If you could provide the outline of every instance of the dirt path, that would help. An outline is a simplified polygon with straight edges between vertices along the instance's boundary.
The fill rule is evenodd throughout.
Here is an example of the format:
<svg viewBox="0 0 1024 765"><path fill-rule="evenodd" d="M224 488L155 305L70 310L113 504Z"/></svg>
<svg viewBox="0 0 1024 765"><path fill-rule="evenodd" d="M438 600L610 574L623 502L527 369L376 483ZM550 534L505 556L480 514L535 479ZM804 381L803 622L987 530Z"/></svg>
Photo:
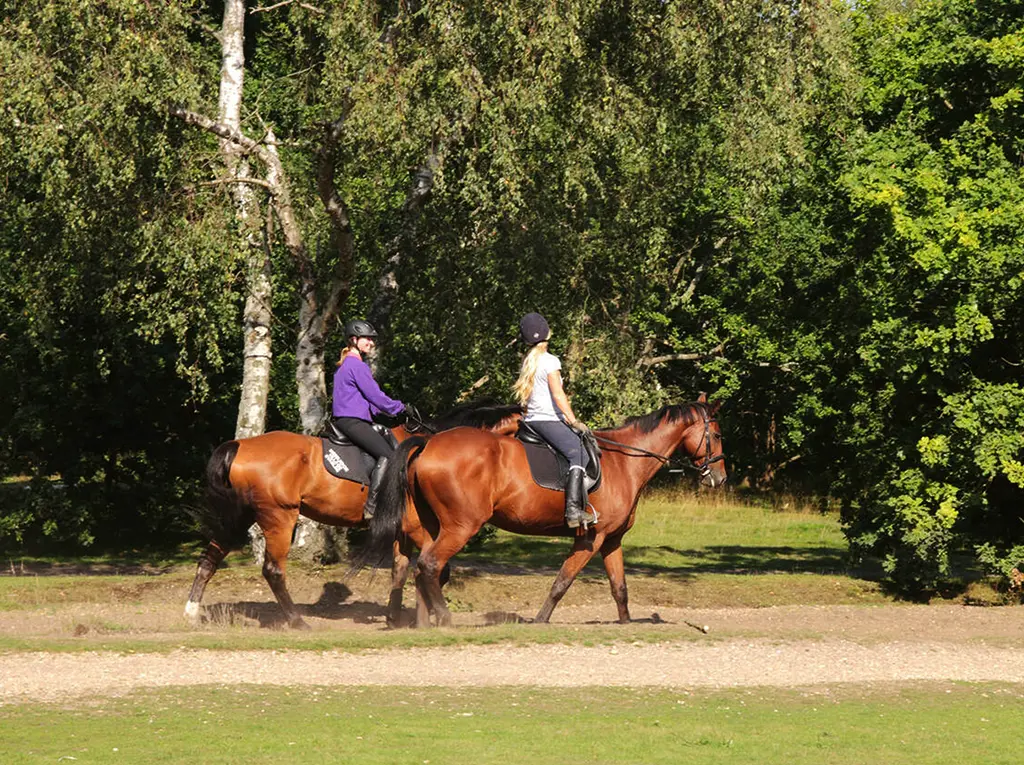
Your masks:
<svg viewBox="0 0 1024 765"><path fill-rule="evenodd" d="M749 686L802 686L845 683L897 683L922 680L994 681L1024 683L1024 608L913 607L795 606L781 608L636 611L651 632L665 636L661 642L619 640L609 645L506 645L433 648L378 649L361 652L176 650L168 654L124 654L97 652L54 654L38 652L0 655L0 705L30 700L57 701L86 695L116 695L147 687L219 684L482 686L516 685L561 687L590 685L651 686L683 688ZM588 626L607 622L607 608L584 606L557 611L559 623ZM382 620L344 622L310 617L314 630L383 630ZM32 631L33 620L8 614L0 622L0 632ZM457 613L456 624L466 627L487 623L488 614ZM707 637L686 624L710 625ZM63 613L62 620L81 618L83 613Z"/></svg>

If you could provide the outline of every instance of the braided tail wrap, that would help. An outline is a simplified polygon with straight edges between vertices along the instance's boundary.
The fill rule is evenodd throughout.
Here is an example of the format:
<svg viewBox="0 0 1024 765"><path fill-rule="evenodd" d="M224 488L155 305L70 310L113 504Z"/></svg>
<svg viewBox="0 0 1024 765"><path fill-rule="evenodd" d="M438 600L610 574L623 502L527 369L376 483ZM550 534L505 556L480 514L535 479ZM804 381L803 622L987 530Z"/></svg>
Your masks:
<svg viewBox="0 0 1024 765"><path fill-rule="evenodd" d="M401 531L402 520L405 512L408 489L408 467L411 462L421 452L428 440L426 436L413 436L404 440L390 457L382 479L375 512L370 521L370 549L379 551L383 555Z"/></svg>

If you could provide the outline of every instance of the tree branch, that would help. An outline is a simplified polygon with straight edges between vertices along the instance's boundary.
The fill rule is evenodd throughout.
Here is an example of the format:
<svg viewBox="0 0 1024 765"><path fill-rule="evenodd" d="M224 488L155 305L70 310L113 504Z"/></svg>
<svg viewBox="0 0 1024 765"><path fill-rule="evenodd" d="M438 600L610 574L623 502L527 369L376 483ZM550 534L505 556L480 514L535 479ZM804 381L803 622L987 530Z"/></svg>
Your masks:
<svg viewBox="0 0 1024 765"><path fill-rule="evenodd" d="M169 106L168 111L171 115L179 118L187 124L193 125L201 128L235 144L258 157L263 161L269 164L267 153L261 145L246 136L238 129L234 129L213 120L201 114L179 107Z"/></svg>
<svg viewBox="0 0 1024 765"><path fill-rule="evenodd" d="M210 181L201 182L197 186L212 186L230 184L247 184L260 186L272 191L274 191L273 185L264 179L249 177L238 177L234 178L227 178ZM193 190L197 187L185 187L186 192Z"/></svg>
<svg viewBox="0 0 1024 765"><path fill-rule="evenodd" d="M663 363L670 361L696 361L701 360L715 356L719 356L723 353L725 343L723 342L706 353L684 353L670 354L648 358L642 358L637 366L650 366Z"/></svg>
<svg viewBox="0 0 1024 765"><path fill-rule="evenodd" d="M335 149L340 139L346 114L328 126L324 142L318 154L317 183L318 193L331 222L330 245L337 258L334 278L322 314L325 326L335 317L350 293L354 271L354 237L346 205L336 190L335 177Z"/></svg>
<svg viewBox="0 0 1024 765"><path fill-rule="evenodd" d="M464 391L457 396L456 401L461 402L467 400L470 395L476 390L489 381L489 375L485 375L477 380Z"/></svg>
<svg viewBox="0 0 1024 765"><path fill-rule="evenodd" d="M249 13L252 14L273 10L285 6L290 5L297 2L295 0L283 0L283 1L270 6L253 8ZM297 4L303 8L317 14L323 15L327 12L321 9L299 1Z"/></svg>

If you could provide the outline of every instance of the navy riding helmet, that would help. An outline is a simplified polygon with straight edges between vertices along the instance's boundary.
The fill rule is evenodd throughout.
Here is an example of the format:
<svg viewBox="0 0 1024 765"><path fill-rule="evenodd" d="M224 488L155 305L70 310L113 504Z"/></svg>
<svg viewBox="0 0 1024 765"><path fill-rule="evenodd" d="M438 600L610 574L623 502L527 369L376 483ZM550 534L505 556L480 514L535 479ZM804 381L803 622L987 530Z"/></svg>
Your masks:
<svg viewBox="0 0 1024 765"><path fill-rule="evenodd" d="M519 335L522 342L529 346L532 346L549 339L551 333L549 326L545 318L539 313L532 312L523 316L520 322L520 328Z"/></svg>

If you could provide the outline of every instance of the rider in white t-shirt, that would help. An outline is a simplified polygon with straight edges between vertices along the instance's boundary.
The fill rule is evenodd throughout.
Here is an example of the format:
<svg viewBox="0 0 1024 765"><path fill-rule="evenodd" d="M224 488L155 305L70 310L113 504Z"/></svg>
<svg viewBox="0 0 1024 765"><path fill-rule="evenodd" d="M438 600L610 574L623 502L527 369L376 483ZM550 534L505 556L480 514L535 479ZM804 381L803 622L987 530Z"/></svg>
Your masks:
<svg viewBox="0 0 1024 765"><path fill-rule="evenodd" d="M521 372L514 389L525 412L524 420L530 427L567 458L570 466L565 493L565 515L567 524L571 529L596 522L596 516L587 510L584 489L585 470L589 459L578 434L572 429L583 430L587 427L576 418L562 384L560 359L548 352L549 327L544 317L536 312L524 316L520 323L520 338L530 349L523 361Z"/></svg>

